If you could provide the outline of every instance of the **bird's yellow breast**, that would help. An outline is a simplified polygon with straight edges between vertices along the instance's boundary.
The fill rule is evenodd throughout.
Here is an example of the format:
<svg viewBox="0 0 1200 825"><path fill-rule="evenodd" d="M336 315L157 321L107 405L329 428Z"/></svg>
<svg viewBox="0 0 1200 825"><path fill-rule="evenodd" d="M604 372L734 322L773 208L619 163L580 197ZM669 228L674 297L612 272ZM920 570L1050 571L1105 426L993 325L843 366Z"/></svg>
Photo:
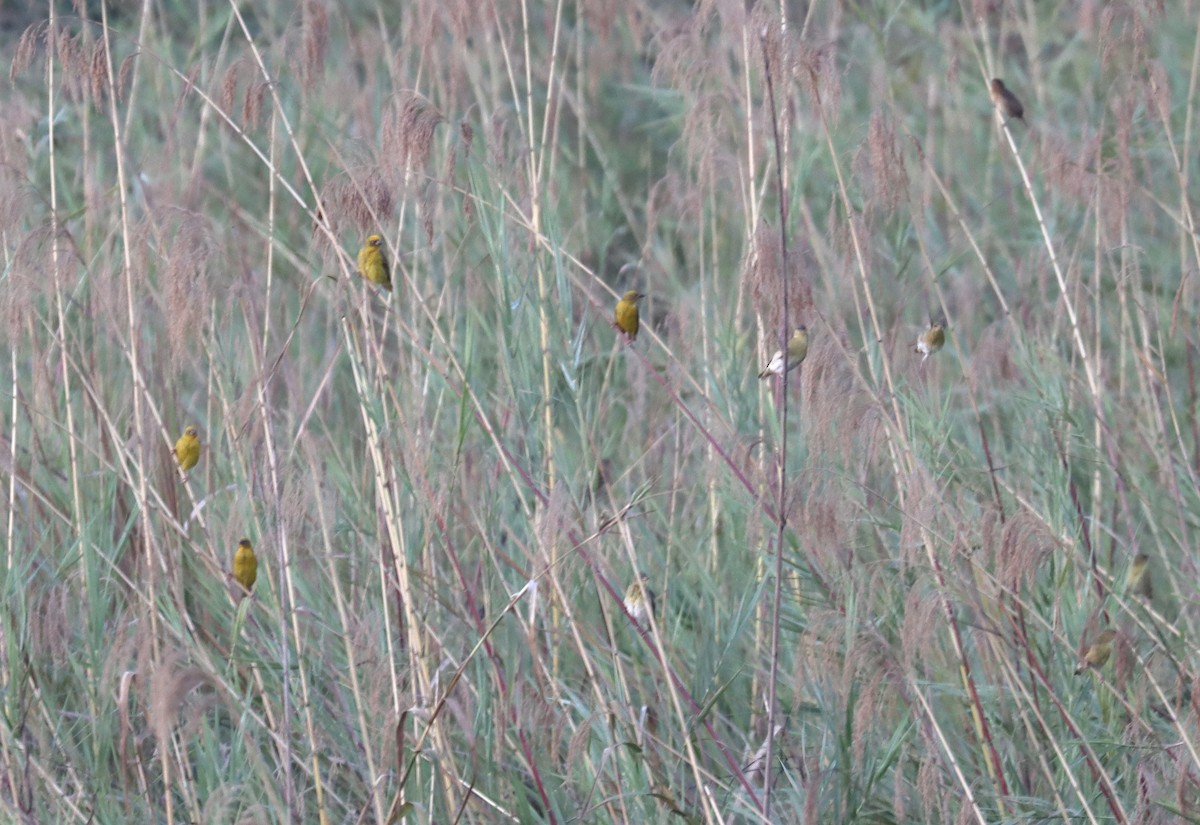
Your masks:
<svg viewBox="0 0 1200 825"><path fill-rule="evenodd" d="M253 547L247 540L243 540L239 545L233 561L233 576L248 592L252 589L256 580L258 563Z"/></svg>

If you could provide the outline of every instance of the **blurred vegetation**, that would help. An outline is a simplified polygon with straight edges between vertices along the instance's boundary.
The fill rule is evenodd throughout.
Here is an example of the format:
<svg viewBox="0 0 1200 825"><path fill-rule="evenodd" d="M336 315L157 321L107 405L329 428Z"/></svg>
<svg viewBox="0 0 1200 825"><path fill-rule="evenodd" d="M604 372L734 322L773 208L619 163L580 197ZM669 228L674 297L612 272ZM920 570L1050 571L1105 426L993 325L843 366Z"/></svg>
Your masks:
<svg viewBox="0 0 1200 825"><path fill-rule="evenodd" d="M759 3L336 3L296 4L62 4L0 10L0 39L11 62L0 131L0 483L0 596L0 820L16 822L1195 822L1200 765L1193 637L1200 426L1196 422L1199 3ZM755 376L798 322L810 330L809 356L785 383ZM357 249L374 232L386 238L394 291L378 292L354 272ZM645 292L636 344L612 328L613 301L629 288ZM258 549L258 581L247 599L230 577L233 552L243 535ZM634 621L622 600L641 573L657 595L653 621ZM988 97L997 76L1023 101L1027 124L1002 121ZM204 443L200 465L183 475L171 448L189 423ZM946 348L924 361L913 346L932 320L946 318ZM1091 642L1115 629L1109 661L1073 676Z"/></svg>

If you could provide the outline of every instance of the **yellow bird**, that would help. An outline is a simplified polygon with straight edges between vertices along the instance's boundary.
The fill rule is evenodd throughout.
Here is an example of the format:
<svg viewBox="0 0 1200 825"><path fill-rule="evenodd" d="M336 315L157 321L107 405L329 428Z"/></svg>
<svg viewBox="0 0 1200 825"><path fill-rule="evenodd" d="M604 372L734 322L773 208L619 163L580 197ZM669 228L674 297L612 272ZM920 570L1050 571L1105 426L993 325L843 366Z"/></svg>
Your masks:
<svg viewBox="0 0 1200 825"><path fill-rule="evenodd" d="M798 367L804 360L808 351L808 334L805 325L801 324L794 331L787 345L787 370L790 371ZM758 375L759 379L764 379L773 374L782 376L784 372L784 352L780 350L775 352L767 366Z"/></svg>
<svg viewBox="0 0 1200 825"><path fill-rule="evenodd" d="M193 425L188 425L175 445L175 455L180 468L186 472L196 466L200 458L201 446L197 428Z"/></svg>
<svg viewBox="0 0 1200 825"><path fill-rule="evenodd" d="M917 340L915 351L923 355L922 362L945 346L945 326L944 321L938 321L931 321L930 327Z"/></svg>
<svg viewBox="0 0 1200 825"><path fill-rule="evenodd" d="M359 252L357 260L359 272L365 279L391 292L392 287L390 268L383 249L383 239L378 235L371 235L366 240L365 244Z"/></svg>
<svg viewBox="0 0 1200 825"><path fill-rule="evenodd" d="M624 607L634 621L640 625L646 622L650 613L656 613L656 593L648 586L649 576L642 572L626 589L624 599Z"/></svg>
<svg viewBox="0 0 1200 825"><path fill-rule="evenodd" d="M1112 643L1116 637L1116 632L1110 628L1100 633L1096 639L1088 649L1074 675L1078 675L1090 668L1099 669L1105 665L1109 659L1112 651Z"/></svg>
<svg viewBox="0 0 1200 825"><path fill-rule="evenodd" d="M252 589L257 577L258 562L251 542L246 538L242 538L239 542L233 561L233 576L248 594Z"/></svg>
<svg viewBox="0 0 1200 825"><path fill-rule="evenodd" d="M1153 598L1153 583L1149 568L1149 555L1142 553L1135 557L1129 570L1126 588L1127 593L1141 596L1149 600Z"/></svg>
<svg viewBox="0 0 1200 825"><path fill-rule="evenodd" d="M646 296L634 290L626 292L616 305L615 312L615 322L618 328L629 336L630 340L636 340L639 327L639 314L637 302Z"/></svg>

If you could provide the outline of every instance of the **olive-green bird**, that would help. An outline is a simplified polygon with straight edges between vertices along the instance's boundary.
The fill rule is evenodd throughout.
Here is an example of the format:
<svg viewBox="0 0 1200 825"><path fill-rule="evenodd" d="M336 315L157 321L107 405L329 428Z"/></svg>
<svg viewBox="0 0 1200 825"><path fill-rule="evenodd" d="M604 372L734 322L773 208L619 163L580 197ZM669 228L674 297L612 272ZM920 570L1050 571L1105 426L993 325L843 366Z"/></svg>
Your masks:
<svg viewBox="0 0 1200 825"><path fill-rule="evenodd" d="M248 538L242 538L239 542L233 561L233 576L248 594L252 589L257 577L258 561L251 543Z"/></svg>
<svg viewBox="0 0 1200 825"><path fill-rule="evenodd" d="M1078 675L1090 668L1099 669L1105 665L1111 656L1113 642L1116 637L1116 632L1110 628L1100 633L1096 639L1088 649L1074 675Z"/></svg>
<svg viewBox="0 0 1200 825"><path fill-rule="evenodd" d="M797 368L804 360L808 351L808 333L805 325L801 324L794 331L787 345L787 372ZM758 375L759 379L764 379L771 375L784 375L784 353L780 349L773 355L768 364Z"/></svg>
<svg viewBox="0 0 1200 825"><path fill-rule="evenodd" d="M1150 571L1149 556L1145 553L1136 555L1129 570L1126 588L1126 593L1141 596L1148 600L1153 599L1153 581Z"/></svg>
<svg viewBox="0 0 1200 825"><path fill-rule="evenodd" d="M931 321L930 327L917 340L915 351L923 355L922 362L945 346L945 325L943 321Z"/></svg>
<svg viewBox="0 0 1200 825"><path fill-rule="evenodd" d="M656 612L656 594L649 586L649 576L642 572L626 589L624 599L624 607L634 621L640 625L646 622L650 613Z"/></svg>
<svg viewBox="0 0 1200 825"><path fill-rule="evenodd" d="M367 280L389 291L392 289L390 269L383 247L383 239L378 235L371 235L366 240L365 244L359 252L357 261L360 274Z"/></svg>
<svg viewBox="0 0 1200 825"><path fill-rule="evenodd" d="M180 468L186 472L196 466L200 457L201 447L197 428L193 425L188 425L175 445L175 455Z"/></svg>
<svg viewBox="0 0 1200 825"><path fill-rule="evenodd" d="M639 314L637 302L646 296L635 290L631 290L626 292L616 305L615 312L615 322L618 328L629 336L630 340L636 340L639 327Z"/></svg>

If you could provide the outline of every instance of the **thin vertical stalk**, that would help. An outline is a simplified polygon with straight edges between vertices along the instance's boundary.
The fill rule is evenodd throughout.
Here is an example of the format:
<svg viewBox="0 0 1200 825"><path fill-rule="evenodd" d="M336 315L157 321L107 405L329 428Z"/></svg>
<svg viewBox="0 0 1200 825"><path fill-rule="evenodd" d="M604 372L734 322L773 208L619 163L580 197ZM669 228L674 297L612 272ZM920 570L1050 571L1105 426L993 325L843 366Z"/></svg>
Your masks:
<svg viewBox="0 0 1200 825"><path fill-rule="evenodd" d="M276 522L274 531L279 587L280 668L282 674L291 674L291 646L288 640L288 620L291 610L292 574L286 525ZM267 384L275 373L260 363L257 370L261 378L257 383L259 412L261 416L270 483L270 491L274 511L277 515L282 509L278 458L273 433ZM293 758L291 729L292 705L289 678L280 678L279 683L282 706L278 719L281 741L284 782L283 795L289 819L295 822L298 818L292 773ZM271 174L268 178L268 207L266 257L266 277L262 304L263 318L260 353L265 355L269 350L272 299L275 225L277 202L276 176ZM278 168L277 110L273 109L268 137L271 168ZM299 633L295 639L299 648Z"/></svg>
<svg viewBox="0 0 1200 825"><path fill-rule="evenodd" d="M764 768L764 816L769 822L771 811L772 767L776 724L780 621L782 589L784 540L788 522L786 476L788 433L788 350L790 324L788 234L788 202L783 170L783 153L769 51L765 36L760 36L760 44L762 49L768 105L771 119L775 160L775 173L780 222L781 266L781 311L779 333L780 347L783 354L783 367L777 395L779 412L780 446L777 461L778 510L771 612L769 677L768 684L765 763ZM802 364L797 367L797 381L803 368Z"/></svg>
<svg viewBox="0 0 1200 825"><path fill-rule="evenodd" d="M67 348L69 344L63 297L62 269L59 252L59 236L57 182L57 153L55 149L55 124L56 120L54 108L56 104L54 68L56 61L50 52L47 56L47 106L51 236L50 247L55 306L58 327L59 349L59 361L66 418L73 508L72 531L77 543L81 541L83 517L78 448L78 438L75 425L72 380L72 372L67 363ZM51 2L49 30L52 43L55 39L56 21L53 2Z"/></svg>
<svg viewBox="0 0 1200 825"><path fill-rule="evenodd" d="M550 349L549 289L544 265L540 255L535 255L535 265L538 292L538 326L541 361L542 397L542 444L544 472L548 491L553 491L556 479L553 417L552 368ZM549 112L549 99L540 140L535 144L534 99L534 86L532 76L531 34L529 28L528 2L522 0L521 9L525 64L526 135L529 143L528 168L531 217L532 226L537 232L542 224L541 203L541 175L546 137L545 129ZM550 553L551 569L557 568L558 554L558 543L551 540ZM560 606L555 602L551 607L551 626L558 626L561 616ZM551 652L553 673L559 674L559 647L555 645ZM557 52L558 28L556 23L552 49ZM549 515L543 507L538 514L537 523ZM547 87L547 96L553 96L553 82Z"/></svg>
<svg viewBox="0 0 1200 825"><path fill-rule="evenodd" d="M117 109L118 99L106 4L101 4L102 26L107 82L108 112L113 133L113 151L116 170L122 256L122 273L124 280L128 329L128 346L126 353L134 386L132 394L134 430L140 457L135 463L137 487L136 499L141 525L141 542L146 551L143 561L146 573L147 608L154 659L159 661L161 641L159 637L158 594L158 577L152 556L157 545L153 537L145 459L149 446L143 415L143 406L147 389L140 369L139 327L131 251L133 242L128 203L128 185L124 154L124 133ZM174 822L174 792L172 788L169 748L161 747L159 751L163 774L165 814L168 825Z"/></svg>

